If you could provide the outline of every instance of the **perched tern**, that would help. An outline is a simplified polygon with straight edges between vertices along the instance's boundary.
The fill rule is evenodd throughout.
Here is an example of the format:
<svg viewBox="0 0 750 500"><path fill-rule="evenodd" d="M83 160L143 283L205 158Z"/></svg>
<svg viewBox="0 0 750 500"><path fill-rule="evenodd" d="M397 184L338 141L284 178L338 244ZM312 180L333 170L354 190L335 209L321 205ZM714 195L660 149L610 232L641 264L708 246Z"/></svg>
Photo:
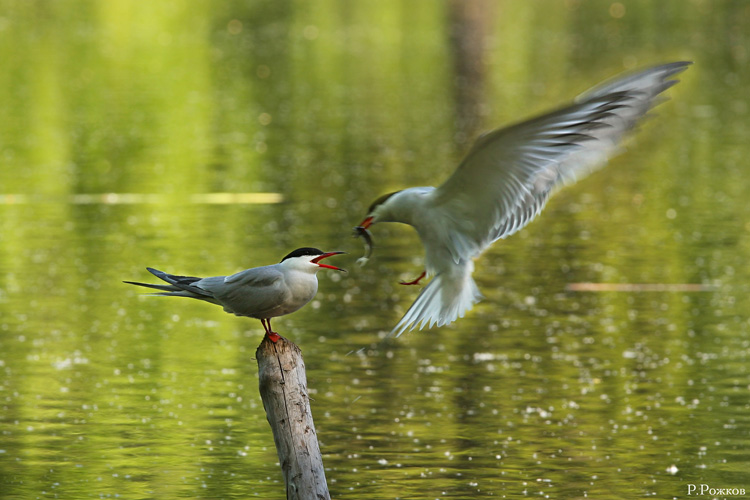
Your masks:
<svg viewBox="0 0 750 500"><path fill-rule="evenodd" d="M152 268L146 268L150 273L170 284L164 285L125 281L126 283L164 291L153 295L185 297L201 300L222 306L225 311L232 314L260 319L267 335L275 343L280 336L270 328L272 318L292 313L304 306L314 297L318 289L317 272L322 268L343 271L345 270L320 262L324 259L344 252L324 252L318 249L306 247L295 250L284 257L280 263L245 270L229 276L221 276L204 278L172 275Z"/></svg>
<svg viewBox="0 0 750 500"><path fill-rule="evenodd" d="M390 334L399 335L408 329L447 325L462 316L482 297L471 275L474 268L473 260L495 241L519 231L539 214L556 188L576 181L602 165L616 152L622 139L650 109L662 101L659 95L677 82L672 76L686 69L690 62L674 62L623 75L603 83L578 97L573 104L535 118L484 134L478 139L452 175L439 187L413 187L381 196L373 202L355 234L365 236L364 230L379 222L401 222L415 227L425 249L424 271L416 280L401 284L417 284L425 275L434 276Z"/></svg>

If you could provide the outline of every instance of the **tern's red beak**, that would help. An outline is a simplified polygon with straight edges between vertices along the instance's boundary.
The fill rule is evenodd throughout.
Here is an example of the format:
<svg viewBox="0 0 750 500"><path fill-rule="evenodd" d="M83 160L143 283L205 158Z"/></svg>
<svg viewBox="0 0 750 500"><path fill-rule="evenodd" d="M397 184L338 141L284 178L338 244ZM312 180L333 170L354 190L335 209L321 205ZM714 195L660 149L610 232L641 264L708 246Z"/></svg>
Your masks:
<svg viewBox="0 0 750 500"><path fill-rule="evenodd" d="M367 229L372 225L373 221L373 216L367 216L369 217L365 218L359 226L365 229Z"/></svg>
<svg viewBox="0 0 750 500"><path fill-rule="evenodd" d="M335 255L343 254L346 252L338 251L328 252L321 255L311 260L311 262L316 264L321 267L324 268L342 271L346 272L345 270L331 265L325 264L320 263L320 261L328 257Z"/></svg>

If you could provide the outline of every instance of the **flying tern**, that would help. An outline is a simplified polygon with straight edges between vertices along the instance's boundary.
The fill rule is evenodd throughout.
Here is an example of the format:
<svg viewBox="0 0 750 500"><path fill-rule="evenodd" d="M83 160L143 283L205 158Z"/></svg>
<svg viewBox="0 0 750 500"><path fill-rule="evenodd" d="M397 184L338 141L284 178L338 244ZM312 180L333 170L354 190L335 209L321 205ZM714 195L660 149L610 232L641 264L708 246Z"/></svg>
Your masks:
<svg viewBox="0 0 750 500"><path fill-rule="evenodd" d="M508 237L524 227L539 214L556 188L574 182L606 163L607 159L618 151L622 139L650 109L664 100L659 95L678 81L670 78L688 67L691 62L673 62L617 77L599 85L581 95L570 105L532 119L487 133L479 137L452 175L439 187L412 187L381 196L371 204L366 217L357 228L357 234L367 237L366 229L379 222L399 222L414 226L425 249L424 272L415 280L401 284L417 284L425 275L433 277L391 333L398 335L409 329L447 325L462 316L482 298L472 276L473 260L497 240Z"/></svg>
<svg viewBox="0 0 750 500"><path fill-rule="evenodd" d="M161 290L158 295L194 298L222 306L227 313L260 319L267 335L275 343L280 336L270 328L272 318L292 313L304 306L315 296L318 288L317 272L322 268L344 271L343 269L320 262L324 259L344 252L324 252L315 248L306 247L295 250L284 257L280 263L245 270L229 276L220 276L204 278L172 275L152 268L146 268L150 273L170 284L164 285L125 281L126 283Z"/></svg>

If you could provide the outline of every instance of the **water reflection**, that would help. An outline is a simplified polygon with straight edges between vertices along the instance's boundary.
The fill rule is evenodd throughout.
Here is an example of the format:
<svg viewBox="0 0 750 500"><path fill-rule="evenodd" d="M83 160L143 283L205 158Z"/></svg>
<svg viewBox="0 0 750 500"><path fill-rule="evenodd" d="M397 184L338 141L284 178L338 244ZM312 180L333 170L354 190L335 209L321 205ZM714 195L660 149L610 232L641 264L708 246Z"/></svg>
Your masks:
<svg viewBox="0 0 750 500"><path fill-rule="evenodd" d="M0 497L9 498L116 496L125 497L282 498L277 457L258 395L254 351L262 335L257 323L229 316L211 305L143 300L121 283L148 265L207 275L278 260L278 255L303 245L349 250L348 276L323 276L314 304L279 321L279 331L302 345L330 487L335 498L474 498L541 494L559 498L684 497L688 483L747 488L748 454L748 256L750 252L746 177L748 8L743 3L666 1L653 6L639 3L499 2L466 18L482 17L483 40L477 78L462 78L455 30L471 24L451 2L368 2L88 3L72 0L52 4L0 2L0 92L6 113L0 123L0 194L27 196L28 203L0 203ZM381 340L419 292L396 285L421 265L416 236L407 228L380 228L376 255L364 269L353 264L362 247L349 233L372 196L406 185L423 185L449 175L474 133L558 105L600 79L629 67L685 58L697 61L660 114L610 167L556 196L541 219L483 256L476 277L487 298L466 318L451 327ZM694 283L714 286L715 291L579 292L566 290L567 283ZM283 203L197 204L183 201L210 193L280 193ZM155 194L176 203L69 203L70 198L106 193Z"/></svg>

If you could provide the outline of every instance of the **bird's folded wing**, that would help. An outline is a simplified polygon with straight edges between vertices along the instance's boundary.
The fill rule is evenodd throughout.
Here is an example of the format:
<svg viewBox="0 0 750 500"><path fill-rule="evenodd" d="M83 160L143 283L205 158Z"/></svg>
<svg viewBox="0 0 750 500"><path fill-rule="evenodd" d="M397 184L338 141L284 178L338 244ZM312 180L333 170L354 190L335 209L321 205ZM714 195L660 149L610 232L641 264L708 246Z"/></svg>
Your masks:
<svg viewBox="0 0 750 500"><path fill-rule="evenodd" d="M227 277L219 277L213 282L202 281L199 285L211 291L225 306L229 306L236 313L248 315L257 314L277 306L283 299L286 289L283 285L283 275L271 266L267 266L245 270Z"/></svg>
<svg viewBox="0 0 750 500"><path fill-rule="evenodd" d="M242 271L224 278L223 280L227 285L234 286L266 287L271 285L283 278L283 274L272 266L263 266Z"/></svg>
<svg viewBox="0 0 750 500"><path fill-rule="evenodd" d="M609 81L581 95L572 105L525 122L490 132L480 137L452 176L433 193L435 208L439 209L455 227L450 228L461 236L455 239L454 260L467 253L476 255L494 241L514 233L526 225L541 211L554 189L564 184L573 182L601 166L615 153L622 138L659 100L658 95L676 83L670 77L684 70L691 63L678 62L654 67Z"/></svg>

